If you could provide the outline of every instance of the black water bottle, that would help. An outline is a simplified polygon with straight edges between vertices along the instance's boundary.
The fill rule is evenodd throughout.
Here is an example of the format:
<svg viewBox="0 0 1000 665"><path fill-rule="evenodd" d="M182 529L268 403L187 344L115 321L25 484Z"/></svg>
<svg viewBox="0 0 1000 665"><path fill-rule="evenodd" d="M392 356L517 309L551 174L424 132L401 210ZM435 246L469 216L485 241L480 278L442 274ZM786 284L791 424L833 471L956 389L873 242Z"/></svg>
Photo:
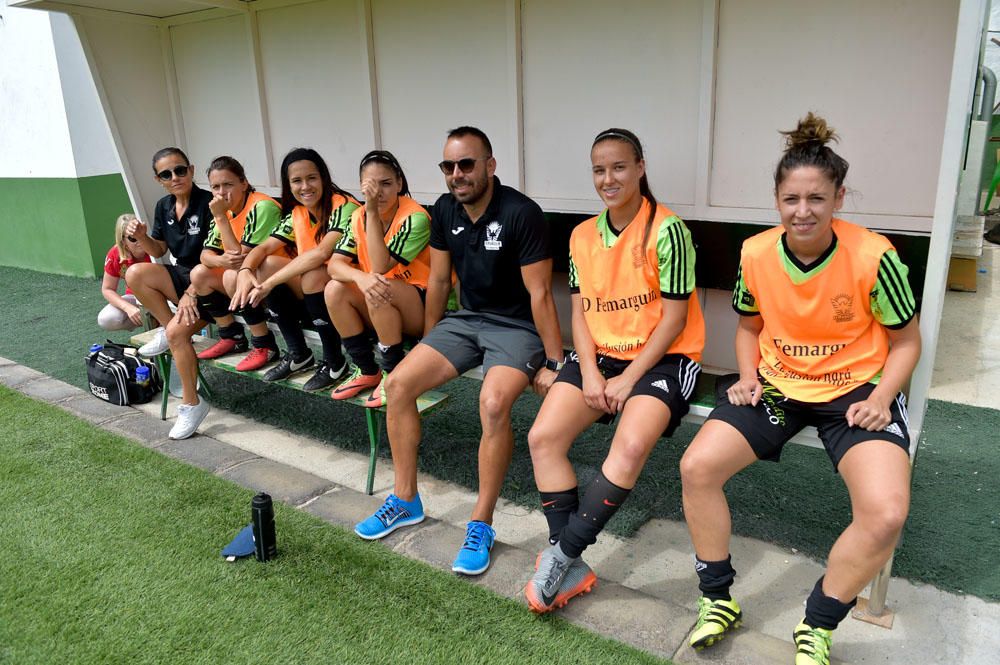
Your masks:
<svg viewBox="0 0 1000 665"><path fill-rule="evenodd" d="M276 535L272 499L267 493L258 493L252 500L252 523L256 560L261 561L267 561L277 556Z"/></svg>

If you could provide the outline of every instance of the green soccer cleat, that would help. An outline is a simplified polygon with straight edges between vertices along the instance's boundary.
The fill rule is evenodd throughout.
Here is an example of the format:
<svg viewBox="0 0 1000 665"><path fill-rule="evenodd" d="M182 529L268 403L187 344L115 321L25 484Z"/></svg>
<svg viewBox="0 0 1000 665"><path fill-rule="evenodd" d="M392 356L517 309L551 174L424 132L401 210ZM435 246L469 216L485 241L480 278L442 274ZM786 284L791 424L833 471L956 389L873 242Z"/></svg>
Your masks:
<svg viewBox="0 0 1000 665"><path fill-rule="evenodd" d="M830 651L832 639L832 631L822 628L815 628L810 626L803 621L794 629L793 638L797 649L796 654L795 665L830 665Z"/></svg>
<svg viewBox="0 0 1000 665"><path fill-rule="evenodd" d="M690 639L690 646L699 651L720 641L728 631L738 628L742 622L742 612L736 600L712 600L703 596L698 599L699 609L699 616L694 630Z"/></svg>

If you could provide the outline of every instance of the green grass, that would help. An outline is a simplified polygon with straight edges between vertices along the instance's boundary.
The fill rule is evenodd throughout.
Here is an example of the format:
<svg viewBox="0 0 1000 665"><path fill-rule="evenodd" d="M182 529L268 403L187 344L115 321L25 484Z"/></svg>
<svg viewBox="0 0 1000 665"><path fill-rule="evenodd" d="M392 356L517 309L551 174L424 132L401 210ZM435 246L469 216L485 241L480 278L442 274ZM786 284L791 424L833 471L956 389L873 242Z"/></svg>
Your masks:
<svg viewBox="0 0 1000 665"><path fill-rule="evenodd" d="M911 511L893 571L896 575L993 600L1000 598L1000 482L1000 452L994 443L1000 427L1000 411L930 401L914 478ZM793 548L821 560L850 519L849 501L841 479L833 473L825 452L789 445L780 464L759 463L734 478L727 487L735 532ZM0 354L78 386L86 385L82 358L90 343L103 338L94 321L101 302L97 281L57 276L10 268L0 268L0 281L6 286L0 294ZM360 409L211 369L208 373L219 407L348 449L367 452L364 417ZM476 451L479 434L477 381L459 378L442 388L451 395L448 402L425 420L420 466L423 471L470 488L476 488ZM684 424L670 441L661 441L651 456L632 496L607 527L611 533L628 536L652 518L682 520L678 461L697 430ZM539 399L525 394L514 407L516 450L502 496L523 505L536 507L538 500L525 438L538 409ZM581 436L570 452L582 483L590 479L601 464L613 431L609 427L595 426ZM127 340L128 334L118 334L112 339Z"/></svg>
<svg viewBox="0 0 1000 665"><path fill-rule="evenodd" d="M551 617L535 618L523 605L406 558L286 506L276 505L280 555L265 565L252 560L226 564L218 551L248 520L251 492L99 429L57 409L0 387L0 505L6 514L0 521L0 574L4 589L0 613L0 662L32 663L181 662L367 663L372 662L451 663L665 662Z"/></svg>

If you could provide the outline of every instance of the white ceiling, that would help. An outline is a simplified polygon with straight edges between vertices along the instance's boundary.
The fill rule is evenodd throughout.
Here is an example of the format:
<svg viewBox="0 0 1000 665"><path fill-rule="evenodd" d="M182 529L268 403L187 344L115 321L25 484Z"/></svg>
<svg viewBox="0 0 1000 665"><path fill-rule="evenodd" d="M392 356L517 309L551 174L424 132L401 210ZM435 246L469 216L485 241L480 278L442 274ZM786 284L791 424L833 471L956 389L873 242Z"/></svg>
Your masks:
<svg viewBox="0 0 1000 665"><path fill-rule="evenodd" d="M160 19L173 17L214 8L238 8L247 0L79 0L9 0L8 6L59 11L71 11L75 8L89 8Z"/></svg>

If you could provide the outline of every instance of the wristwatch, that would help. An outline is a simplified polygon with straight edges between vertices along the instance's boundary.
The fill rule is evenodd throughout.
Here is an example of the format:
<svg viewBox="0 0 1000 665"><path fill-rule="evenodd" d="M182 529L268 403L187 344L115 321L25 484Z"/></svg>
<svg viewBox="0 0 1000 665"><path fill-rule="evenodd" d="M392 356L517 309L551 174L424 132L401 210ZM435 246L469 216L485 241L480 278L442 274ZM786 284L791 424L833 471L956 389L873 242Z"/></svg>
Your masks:
<svg viewBox="0 0 1000 665"><path fill-rule="evenodd" d="M544 365L545 369L553 371L557 371L561 370L564 365L564 361L558 361L550 358L546 358Z"/></svg>

